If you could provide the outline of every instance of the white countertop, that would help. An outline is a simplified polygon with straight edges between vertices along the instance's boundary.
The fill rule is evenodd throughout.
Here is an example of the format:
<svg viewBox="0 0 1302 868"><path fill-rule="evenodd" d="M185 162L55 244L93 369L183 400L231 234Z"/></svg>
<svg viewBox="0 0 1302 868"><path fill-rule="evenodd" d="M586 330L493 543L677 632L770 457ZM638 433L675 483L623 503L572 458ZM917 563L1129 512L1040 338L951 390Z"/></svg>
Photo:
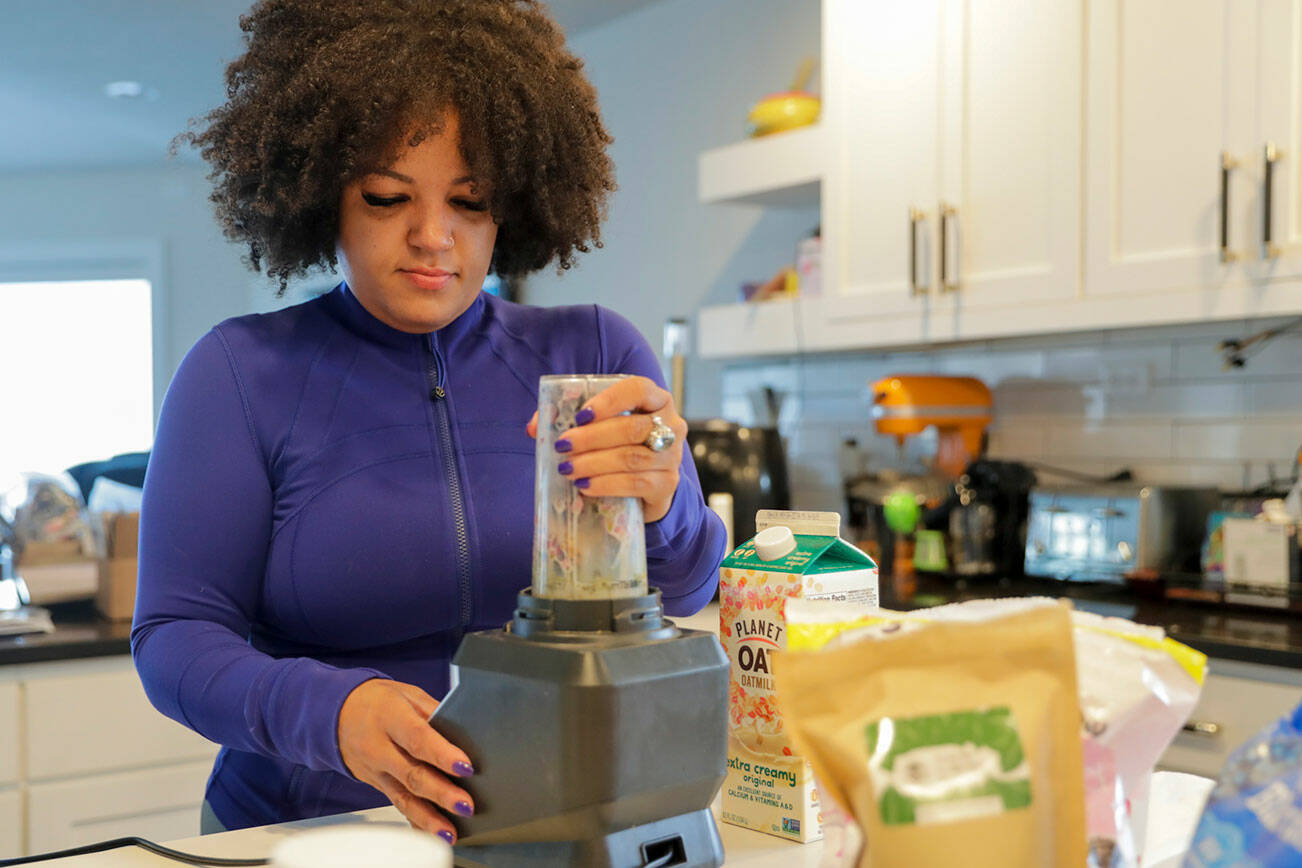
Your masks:
<svg viewBox="0 0 1302 868"><path fill-rule="evenodd" d="M1178 868L1212 783L1209 779L1179 773L1159 772L1153 776L1148 828L1148 855L1144 868ZM407 828L407 822L394 807L387 807L353 813L280 824L168 842L168 846L190 853L227 858L265 858L279 841L301 830L343 823L383 824ZM725 866L753 868L817 868L823 851L822 841L803 845L722 823L718 824L725 851ZM43 866L75 868L175 868L179 863L133 847L101 853L43 862ZM717 818L718 798L713 807Z"/></svg>
<svg viewBox="0 0 1302 868"><path fill-rule="evenodd" d="M1197 776L1158 771L1152 778L1145 868L1177 868L1190 840L1204 801L1214 782ZM407 822L394 807L383 808L311 819L168 842L168 846L190 853L227 858L265 858L279 841L301 830L343 823L387 824L407 828ZM804 845L719 822L718 826L725 850L725 865L752 868L817 868L822 857L822 841ZM175 868L178 863L133 847L106 852L39 863L44 866L75 866L79 868ZM683 627L718 632L718 604L712 604L695 616L673 619ZM712 807L717 820L720 800L716 798Z"/></svg>
<svg viewBox="0 0 1302 868"><path fill-rule="evenodd" d="M226 858L265 858L277 843L292 834L307 829L347 822L389 825L407 828L409 824L394 807L386 807L353 813L293 822L167 842L167 846L189 853ZM719 822L719 828L726 855L726 866L747 866L751 868L816 868L823 852L821 842L802 845ZM179 863L134 847L43 862L41 866L77 868L177 868Z"/></svg>

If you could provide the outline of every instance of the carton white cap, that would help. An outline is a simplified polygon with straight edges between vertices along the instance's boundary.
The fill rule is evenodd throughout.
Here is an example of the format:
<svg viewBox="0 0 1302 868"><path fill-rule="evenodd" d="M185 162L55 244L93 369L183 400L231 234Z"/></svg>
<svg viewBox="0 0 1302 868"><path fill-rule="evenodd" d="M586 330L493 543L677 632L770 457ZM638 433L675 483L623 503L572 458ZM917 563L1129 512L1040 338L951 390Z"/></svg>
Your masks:
<svg viewBox="0 0 1302 868"><path fill-rule="evenodd" d="M793 551L797 546L794 536L790 528L781 525L769 527L758 533L754 538L754 548L759 558L764 561L772 561L783 557Z"/></svg>

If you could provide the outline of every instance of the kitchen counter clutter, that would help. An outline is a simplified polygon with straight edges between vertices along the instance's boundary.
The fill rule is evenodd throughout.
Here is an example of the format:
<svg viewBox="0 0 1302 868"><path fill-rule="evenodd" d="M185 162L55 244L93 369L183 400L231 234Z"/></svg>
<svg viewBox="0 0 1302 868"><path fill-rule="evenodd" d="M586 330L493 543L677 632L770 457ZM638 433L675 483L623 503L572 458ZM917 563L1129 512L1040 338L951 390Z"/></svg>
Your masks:
<svg viewBox="0 0 1302 868"><path fill-rule="evenodd" d="M1072 598L1075 607L1098 614L1124 618L1138 623L1161 627L1173 638L1208 655L1212 659L1302 670L1302 617L1265 610L1228 610L1203 603L1147 598L1136 595L1120 584L1067 582L1030 578L957 581L918 575L916 591L909 597L900 596L889 577L881 578L881 606L905 610L981 598L1043 596Z"/></svg>
<svg viewBox="0 0 1302 868"><path fill-rule="evenodd" d="M1078 607L1101 614L1126 618L1141 623L1163 627L1173 637L1214 658L1302 670L1302 618L1288 613L1242 610L1228 611L1201 603L1142 598L1120 585L1071 583L1034 579L969 581L962 583L920 576L916 595L905 601L893 592L890 580L884 576L881 584L882 606L907 609L984 597L1037 596L1071 597ZM129 653L130 622L111 622L99 616L90 602L61 604L49 607L57 629L52 633L0 638L0 665L108 656Z"/></svg>
<svg viewBox="0 0 1302 868"><path fill-rule="evenodd" d="M1149 857L1145 864L1160 868L1175 868L1191 836L1211 781L1187 775L1157 772L1153 779L1148 831ZM217 858L263 858L276 844L297 832L345 823L407 827L407 823L395 808L389 807L168 842L171 848ZM725 851L724 865L751 868L817 868L822 858L824 842L798 844L724 823L718 824ZM55 868L164 868L178 863L134 847L94 854L40 863ZM717 818L718 800L713 809Z"/></svg>
<svg viewBox="0 0 1302 868"><path fill-rule="evenodd" d="M48 605L56 629L52 632L0 637L0 665L37 663L51 661L81 659L129 654L130 650L130 620L111 621L104 618L97 612L93 600Z"/></svg>

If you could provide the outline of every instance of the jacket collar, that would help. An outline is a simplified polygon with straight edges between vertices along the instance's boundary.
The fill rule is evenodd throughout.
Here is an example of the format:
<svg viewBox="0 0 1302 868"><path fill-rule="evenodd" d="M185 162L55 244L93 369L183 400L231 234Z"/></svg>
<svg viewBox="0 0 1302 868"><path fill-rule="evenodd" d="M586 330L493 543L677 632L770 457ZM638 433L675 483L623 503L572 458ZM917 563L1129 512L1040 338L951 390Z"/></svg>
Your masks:
<svg viewBox="0 0 1302 868"><path fill-rule="evenodd" d="M344 281L322 297L327 311L347 328L362 337L383 345L398 348L404 348L424 345L428 340L429 334L418 334L401 331L378 319L364 307ZM483 318L486 306L484 292L480 292L467 310L452 322L432 334L437 334L440 344L446 346L451 342L471 332Z"/></svg>

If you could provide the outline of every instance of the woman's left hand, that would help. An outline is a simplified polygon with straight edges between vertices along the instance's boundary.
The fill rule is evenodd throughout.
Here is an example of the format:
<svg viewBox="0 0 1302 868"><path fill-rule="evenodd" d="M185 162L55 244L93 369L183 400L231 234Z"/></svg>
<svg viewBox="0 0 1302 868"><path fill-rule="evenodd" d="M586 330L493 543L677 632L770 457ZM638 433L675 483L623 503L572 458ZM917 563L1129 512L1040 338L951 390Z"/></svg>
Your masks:
<svg viewBox="0 0 1302 868"><path fill-rule="evenodd" d="M635 376L626 378L602 391L589 400L576 417L580 424L557 438L557 451L567 456L560 466L561 474L571 478L585 496L636 497L642 499L644 521L658 521L669 511L680 477L679 470L688 426L675 407L670 393L645 377ZM674 443L659 453L644 445L656 424L653 416L673 431ZM527 425L528 436L537 437L537 413Z"/></svg>

